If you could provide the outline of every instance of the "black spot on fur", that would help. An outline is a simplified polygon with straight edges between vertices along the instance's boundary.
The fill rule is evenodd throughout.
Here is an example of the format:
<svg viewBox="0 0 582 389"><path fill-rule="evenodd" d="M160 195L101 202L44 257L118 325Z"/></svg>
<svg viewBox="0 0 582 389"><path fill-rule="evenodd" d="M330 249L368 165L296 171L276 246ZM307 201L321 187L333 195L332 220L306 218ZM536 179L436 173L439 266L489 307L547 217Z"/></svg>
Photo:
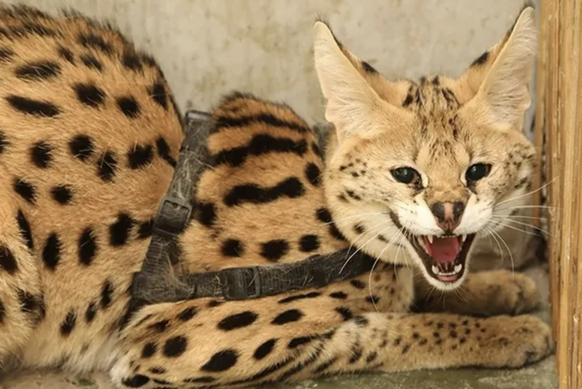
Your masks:
<svg viewBox="0 0 582 389"><path fill-rule="evenodd" d="M136 388L141 387L147 384L150 380L147 376L141 375L135 375L135 376L128 378L122 380L122 384L127 387L134 388Z"/></svg>
<svg viewBox="0 0 582 389"><path fill-rule="evenodd" d="M116 99L117 106L125 116L131 119L135 119L139 117L140 113L140 107L136 99L132 96L123 96L125 97L120 97Z"/></svg>
<svg viewBox="0 0 582 389"><path fill-rule="evenodd" d="M73 197L71 188L69 186L65 185L58 185L60 186L53 187L51 190L51 195L54 200L58 203L62 205L66 205L70 203Z"/></svg>
<svg viewBox="0 0 582 389"><path fill-rule="evenodd" d="M34 244L33 241L31 228L29 223L23 212L20 209L17 214L17 223L19 227L19 231L21 236L24 240L27 246L31 252L34 248Z"/></svg>
<svg viewBox="0 0 582 389"><path fill-rule="evenodd" d="M487 51L480 56L476 59L474 61L471 66L477 66L482 65L487 62L487 61L489 57L489 52Z"/></svg>
<svg viewBox="0 0 582 389"><path fill-rule="evenodd" d="M100 106L104 104L105 98L105 92L101 89L95 85L91 83L80 83L73 85L74 92L76 92L77 98L81 103L87 106L95 108Z"/></svg>
<svg viewBox="0 0 582 389"><path fill-rule="evenodd" d="M253 356L255 360L261 360L271 353L273 351L275 344L276 346L277 339L270 339L259 346L255 351Z"/></svg>
<svg viewBox="0 0 582 389"><path fill-rule="evenodd" d="M258 156L273 153L293 153L299 156L304 155L307 150L307 144L303 139L296 142L290 139L275 137L268 134L256 134L249 142L246 146L240 146L224 150L213 156L213 165L227 164L234 167L242 165L249 156Z"/></svg>
<svg viewBox="0 0 582 389"><path fill-rule="evenodd" d="M20 310L24 313L31 313L35 311L38 307L38 300L35 296L28 292L18 289L17 292L19 300L20 306Z"/></svg>
<svg viewBox="0 0 582 389"><path fill-rule="evenodd" d="M377 304L380 300L380 297L373 295L371 296L367 296L366 298L366 302L373 304Z"/></svg>
<svg viewBox="0 0 582 389"><path fill-rule="evenodd" d="M330 294L330 297L336 299L344 300L348 297L346 293L339 291L341 292L334 292Z"/></svg>
<svg viewBox="0 0 582 389"><path fill-rule="evenodd" d="M355 279L350 281L350 284L354 287L361 290L365 289L366 285L365 283L359 280L355 280Z"/></svg>
<svg viewBox="0 0 582 389"><path fill-rule="evenodd" d="M229 239L224 241L221 247L221 251L224 256L233 257L240 257L244 255L244 247L243 243L239 240L235 239Z"/></svg>
<svg viewBox="0 0 582 389"><path fill-rule="evenodd" d="M246 311L241 313L235 314L227 317L218 323L218 328L224 331L229 331L249 326L257 320L258 316L256 313L250 311Z"/></svg>
<svg viewBox="0 0 582 389"><path fill-rule="evenodd" d="M53 271L57 269L56 268L60 260L62 244L57 234L53 232L48 237L43 248L42 254L42 258L45 265L48 269Z"/></svg>
<svg viewBox="0 0 582 389"><path fill-rule="evenodd" d="M403 107L408 107L411 103L412 105L413 99L413 95L409 93L406 97L402 104Z"/></svg>
<svg viewBox="0 0 582 389"><path fill-rule="evenodd" d="M211 203L197 203L196 208L195 217L198 222L207 227L212 227L216 220L216 207Z"/></svg>
<svg viewBox="0 0 582 389"><path fill-rule="evenodd" d="M308 293L295 295L284 298L278 301L279 304L284 304L292 302L299 300L316 298L317 297L321 296L321 293L317 292L310 292Z"/></svg>
<svg viewBox="0 0 582 389"><path fill-rule="evenodd" d="M185 309L178 315L178 320L185 322L191 320L198 312L198 308L194 307L190 307Z"/></svg>
<svg viewBox="0 0 582 389"><path fill-rule="evenodd" d="M228 349L217 352L210 359L201 369L202 371L213 372L222 372L227 370L234 366L238 360L238 353L232 349Z"/></svg>
<svg viewBox="0 0 582 389"><path fill-rule="evenodd" d="M153 367L149 369L150 372L154 374L163 374L167 373L167 370L165 368L161 367Z"/></svg>
<svg viewBox="0 0 582 389"><path fill-rule="evenodd" d="M10 274L15 274L18 269L18 264L12 252L8 247L1 245L0 248L0 267L5 271Z"/></svg>
<svg viewBox="0 0 582 389"><path fill-rule="evenodd" d="M3 302L0 299L0 323L3 323L6 315L6 310Z"/></svg>
<svg viewBox="0 0 582 389"><path fill-rule="evenodd" d="M87 161L92 155L95 149L94 143L90 137L85 135L76 135L69 143L69 148L72 155L82 161Z"/></svg>
<svg viewBox="0 0 582 389"><path fill-rule="evenodd" d="M272 240L261 244L261 256L270 261L274 262L280 259L288 253L290 246L288 242L284 240Z"/></svg>
<svg viewBox="0 0 582 389"><path fill-rule="evenodd" d="M321 181L321 172L317 165L313 163L309 163L306 167L305 172L305 174L308 180L313 186L317 187L320 185Z"/></svg>
<svg viewBox="0 0 582 389"><path fill-rule="evenodd" d="M16 77L21 79L33 81L47 80L59 75L61 71L59 64L53 61L48 61L40 61L28 63L20 66L16 68L15 73Z"/></svg>
<svg viewBox="0 0 582 389"><path fill-rule="evenodd" d="M366 363L371 363L376 360L378 356L377 352L373 352L369 354L366 359Z"/></svg>
<svg viewBox="0 0 582 389"><path fill-rule="evenodd" d="M166 110L168 109L168 97L163 82L157 81L150 87L148 89L149 94L153 101L160 106Z"/></svg>
<svg viewBox="0 0 582 389"><path fill-rule="evenodd" d="M74 56L71 50L61 46L59 46L59 48L57 50L59 56L64 59L68 62L74 65L75 63Z"/></svg>
<svg viewBox="0 0 582 389"><path fill-rule="evenodd" d="M336 307L336 312L338 312L342 317L344 321L347 321L353 318L353 314L350 309L349 309L345 307L338 307L337 309Z"/></svg>
<svg viewBox="0 0 582 389"><path fill-rule="evenodd" d="M0 49L0 62L7 62L11 60L15 54L14 51L8 48L3 47L1 48Z"/></svg>
<svg viewBox="0 0 582 389"><path fill-rule="evenodd" d="M110 307L110 306L112 302L114 289L112 284L110 280L106 280L103 285L101 291L101 295L100 304L102 309L105 310Z"/></svg>
<svg viewBox="0 0 582 389"><path fill-rule="evenodd" d="M86 227L83 231L80 236L78 242L78 252L79 262L84 265L88 266L92 263L95 258L98 249L95 234L91 227Z"/></svg>
<svg viewBox="0 0 582 389"><path fill-rule="evenodd" d="M30 150L30 154L31 160L35 166L41 168L45 168L49 167L50 163L53 159L51 146L47 142L39 141L33 145L33 146Z"/></svg>
<svg viewBox="0 0 582 389"><path fill-rule="evenodd" d="M284 312L278 315L271 323L271 324L276 325L282 325L293 322L299 321L304 315L302 312L296 309L292 309Z"/></svg>
<svg viewBox="0 0 582 389"><path fill-rule="evenodd" d="M270 188L263 188L256 184L248 184L235 186L223 197L224 204L230 207L241 205L244 203L261 204L272 202L283 197L296 198L301 196L305 193L305 189L299 179L295 177L291 177Z"/></svg>
<svg viewBox="0 0 582 389"><path fill-rule="evenodd" d="M159 156L163 159L169 164L173 167L177 166L176 165L176 160L171 156L170 152L170 148L167 142L163 137L159 137L156 141L156 146Z"/></svg>
<svg viewBox="0 0 582 389"><path fill-rule="evenodd" d="M236 128L247 127L253 124L262 124L269 127L274 127L290 129L303 134L307 133L311 131L307 125L299 124L286 121L276 117L273 115L265 113L251 116L231 118L222 116L217 118L215 124L215 132L225 128Z"/></svg>
<svg viewBox="0 0 582 389"><path fill-rule="evenodd" d="M143 65L140 58L135 52L127 51L123 53L122 59L122 63L124 67L130 70L134 71L139 72L143 71Z"/></svg>
<svg viewBox="0 0 582 389"><path fill-rule="evenodd" d="M369 320L366 318L362 316L357 316L352 320L360 327L365 327L369 324Z"/></svg>
<svg viewBox="0 0 582 389"><path fill-rule="evenodd" d="M117 160L114 153L111 151L106 151L102 156L97 162L98 174L101 179L106 182L111 182L114 176L115 176L115 172L117 167Z"/></svg>
<svg viewBox="0 0 582 389"><path fill-rule="evenodd" d="M6 148L9 144L7 137L4 132L0 131L0 153L4 152Z"/></svg>
<svg viewBox="0 0 582 389"><path fill-rule="evenodd" d="M34 204L36 200L36 188L31 184L27 182L22 179L15 179L14 184L14 188L15 192L21 196L25 200L30 204Z"/></svg>
<svg viewBox="0 0 582 389"><path fill-rule="evenodd" d="M88 305L86 312L85 313L85 318L87 322L87 323L91 323L94 319L96 315L97 311L96 303L92 302Z"/></svg>
<svg viewBox="0 0 582 389"><path fill-rule="evenodd" d="M354 227L354 231L359 235L364 233L365 231L364 227L360 224L356 224Z"/></svg>
<svg viewBox="0 0 582 389"><path fill-rule="evenodd" d="M141 356L143 357L141 358L148 358L152 357L155 353L157 349L157 347L155 343L150 343L152 342L145 344L142 350Z"/></svg>
<svg viewBox="0 0 582 389"><path fill-rule="evenodd" d="M138 238L141 239L145 239L151 236L152 237L154 220L150 218L150 220L140 223L138 230Z"/></svg>
<svg viewBox="0 0 582 389"><path fill-rule="evenodd" d="M12 108L22 113L42 117L52 117L56 116L60 114L60 109L54 104L42 101L32 99L25 97L13 95L9 95L4 99L10 104Z"/></svg>
<svg viewBox="0 0 582 389"><path fill-rule="evenodd" d="M101 36L91 33L80 33L78 36L78 42L86 48L91 49L91 48L96 49L102 52L107 55L111 55L113 50L111 44L105 41Z"/></svg>
<svg viewBox="0 0 582 389"><path fill-rule="evenodd" d="M147 145L143 146L139 145L135 145L133 149L127 152L129 167L135 170L143 167L150 163L153 159L153 149L152 145Z"/></svg>
<svg viewBox="0 0 582 389"><path fill-rule="evenodd" d="M87 68L96 70L101 72L103 69L103 65L94 55L90 54L83 54L79 57L83 63Z"/></svg>
<svg viewBox="0 0 582 389"><path fill-rule="evenodd" d="M305 337L300 337L294 338L290 341L287 347L290 349L294 349L310 342L314 339L314 337L308 336L303 336Z"/></svg>
<svg viewBox="0 0 582 389"><path fill-rule="evenodd" d="M319 208L316 212L317 219L324 223L330 223L332 222L332 218L331 214L328 209L324 208Z"/></svg>
<svg viewBox="0 0 582 389"><path fill-rule="evenodd" d="M110 239L110 245L115 247L119 247L127 244L131 230L135 222L128 214L124 213L120 213L118 216L117 221L109 227Z"/></svg>
<svg viewBox="0 0 582 389"><path fill-rule="evenodd" d="M60 329L61 335L65 337L69 336L74 329L76 324L76 318L77 318L76 314L74 310L70 310L64 320L61 324Z"/></svg>
<svg viewBox="0 0 582 389"><path fill-rule="evenodd" d="M187 347L188 342L186 338L182 336L176 336L168 339L164 345L163 349L163 353L166 357L173 358L178 357L184 353Z"/></svg>
<svg viewBox="0 0 582 389"><path fill-rule="evenodd" d="M302 252L311 252L317 250L320 246L319 238L315 235L305 235L300 238L299 245L299 247Z"/></svg>

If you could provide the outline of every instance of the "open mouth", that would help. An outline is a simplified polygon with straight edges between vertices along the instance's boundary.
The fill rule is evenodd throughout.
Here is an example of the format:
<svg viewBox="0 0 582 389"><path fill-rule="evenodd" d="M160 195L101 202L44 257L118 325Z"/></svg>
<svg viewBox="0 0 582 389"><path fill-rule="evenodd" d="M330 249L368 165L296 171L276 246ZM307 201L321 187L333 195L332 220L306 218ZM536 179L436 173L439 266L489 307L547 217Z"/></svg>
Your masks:
<svg viewBox="0 0 582 389"><path fill-rule="evenodd" d="M422 260L428 274L433 278L444 283L453 283L461 279L465 271L467 255L475 238L476 234L462 235L422 236L414 235L400 224L395 214L391 213L390 215L394 224L404 232L404 234Z"/></svg>
<svg viewBox="0 0 582 389"><path fill-rule="evenodd" d="M445 283L452 283L458 280L463 276L466 266L466 261L467 255L475 237L475 234L455 236L456 235L440 236L418 236L407 234L408 239L422 260L429 275L438 280Z"/></svg>

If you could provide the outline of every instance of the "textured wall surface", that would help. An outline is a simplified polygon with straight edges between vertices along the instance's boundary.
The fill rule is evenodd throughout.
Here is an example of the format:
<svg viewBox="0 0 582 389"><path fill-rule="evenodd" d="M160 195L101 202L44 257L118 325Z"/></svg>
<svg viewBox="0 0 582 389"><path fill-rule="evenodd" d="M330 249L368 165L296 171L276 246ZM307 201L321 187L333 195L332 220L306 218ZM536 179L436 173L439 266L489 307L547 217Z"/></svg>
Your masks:
<svg viewBox="0 0 582 389"><path fill-rule="evenodd" d="M50 10L71 6L91 16L110 19L141 47L151 52L159 59L182 108L209 109L226 90L238 89L253 92L262 97L286 101L310 122L322 119L322 100L312 64L311 27L318 14L330 21L339 39L358 55L369 62L388 77L419 77L426 73L436 72L457 76L475 58L502 37L513 22L524 0L213 0L20 0L7 3L19 2Z"/></svg>

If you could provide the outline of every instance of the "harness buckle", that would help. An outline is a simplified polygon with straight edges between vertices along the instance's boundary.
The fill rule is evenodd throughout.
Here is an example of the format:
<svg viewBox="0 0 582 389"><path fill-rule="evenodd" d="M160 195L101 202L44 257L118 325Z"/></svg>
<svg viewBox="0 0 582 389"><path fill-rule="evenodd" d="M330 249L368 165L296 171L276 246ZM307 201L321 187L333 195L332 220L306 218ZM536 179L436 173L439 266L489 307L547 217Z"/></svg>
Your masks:
<svg viewBox="0 0 582 389"><path fill-rule="evenodd" d="M181 232L186 228L190 219L192 211L192 206L190 202L171 195L166 195L163 198L153 227L156 233L166 237L172 237Z"/></svg>
<svg viewBox="0 0 582 389"><path fill-rule="evenodd" d="M260 297L262 289L259 267L253 267L229 268L220 271L220 279L223 296L228 300L242 300Z"/></svg>

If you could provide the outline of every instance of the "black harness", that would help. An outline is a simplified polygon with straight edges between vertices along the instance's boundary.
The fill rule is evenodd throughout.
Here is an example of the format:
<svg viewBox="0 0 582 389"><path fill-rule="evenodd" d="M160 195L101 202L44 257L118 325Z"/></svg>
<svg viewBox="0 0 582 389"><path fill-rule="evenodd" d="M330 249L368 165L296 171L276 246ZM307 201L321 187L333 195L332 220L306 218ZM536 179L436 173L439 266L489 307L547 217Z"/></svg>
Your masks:
<svg viewBox="0 0 582 389"><path fill-rule="evenodd" d="M265 266L229 268L219 271L181 275L173 275L173 266L176 250L176 239L187 227L193 211L191 199L201 174L207 165L209 155L206 145L206 140L214 124L209 115L195 111L191 111L186 114L185 135L169 189L161 202L154 221L152 237L141 270L134 275L131 292L135 305L142 305L210 297L228 300L242 300L275 295L289 291L315 287L320 287L355 277L371 270L374 260L361 252L354 253L353 257L346 263L349 254L347 249L323 255L315 255L298 262ZM325 127L319 127L318 133L320 141L325 138Z"/></svg>

